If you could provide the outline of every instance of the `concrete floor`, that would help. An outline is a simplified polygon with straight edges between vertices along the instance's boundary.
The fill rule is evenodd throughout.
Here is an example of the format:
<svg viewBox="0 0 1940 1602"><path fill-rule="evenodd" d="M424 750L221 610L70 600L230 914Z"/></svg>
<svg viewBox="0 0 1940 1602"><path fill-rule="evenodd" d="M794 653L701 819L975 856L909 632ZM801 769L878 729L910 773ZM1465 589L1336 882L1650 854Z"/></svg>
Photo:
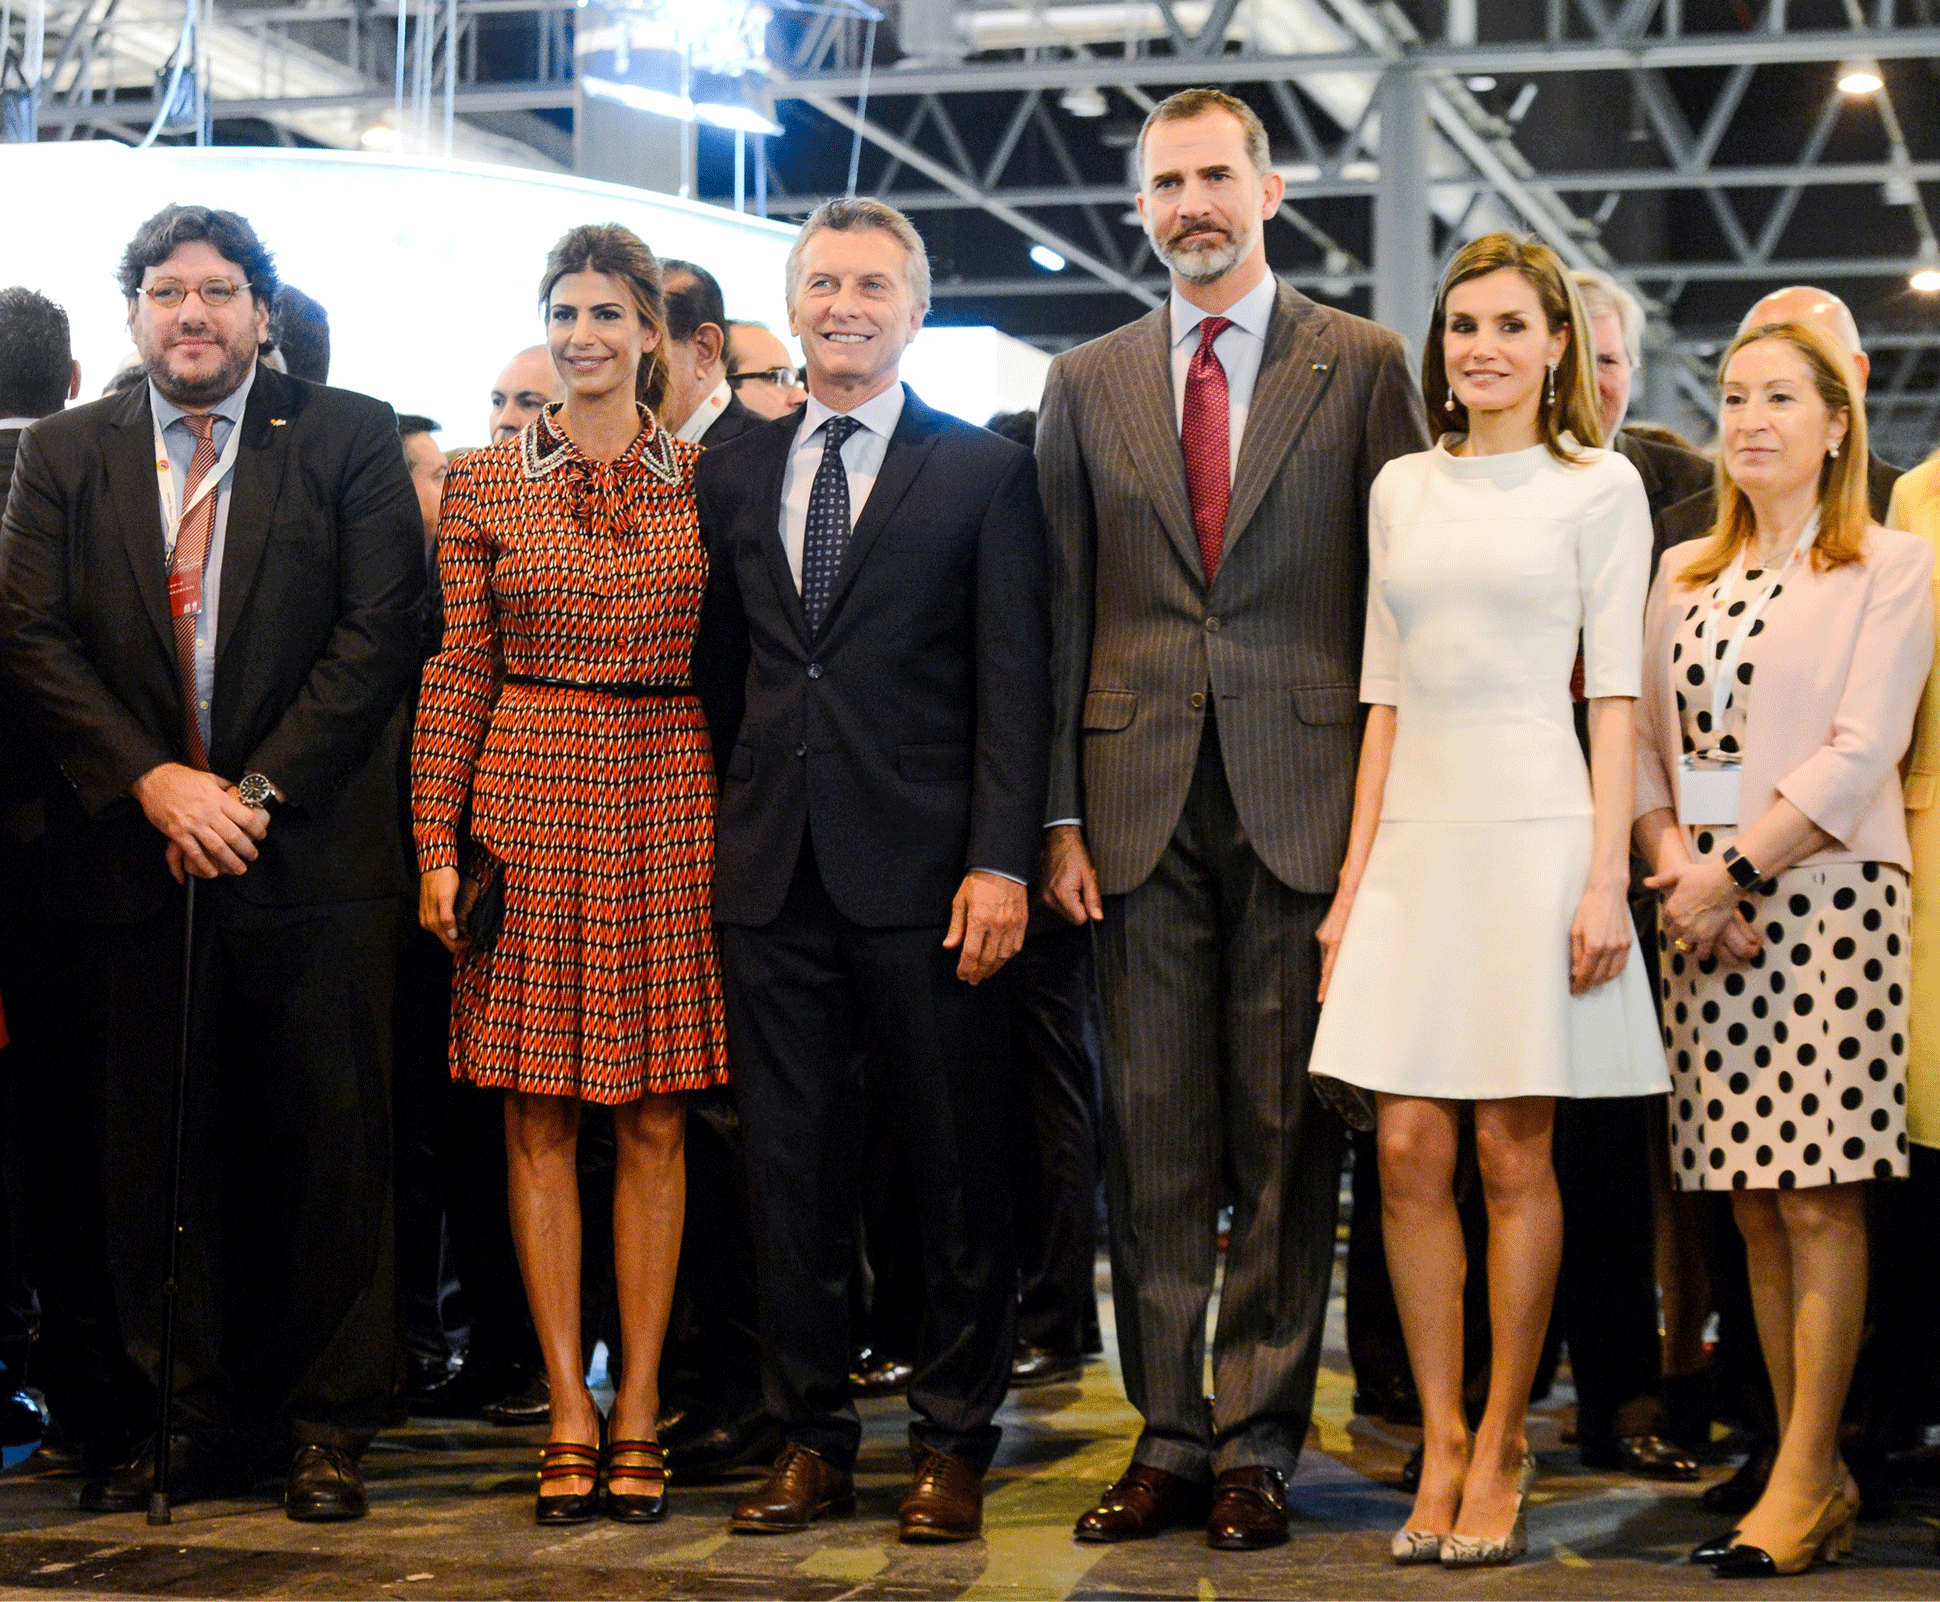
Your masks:
<svg viewBox="0 0 1940 1602"><path fill-rule="evenodd" d="M59 1592L131 1597L642 1598L908 1598L1709 1597L1741 1593L1680 1560L1717 1522L1697 1504L1698 1486L1659 1488L1581 1470L1557 1438L1561 1407L1537 1414L1531 1433L1545 1468L1531 1506L1531 1555L1512 1569L1462 1574L1392 1568L1386 1542L1409 1503L1393 1486L1413 1433L1353 1417L1337 1307L1311 1445L1296 1482L1297 1530L1288 1547L1262 1554L1213 1554L1194 1531L1124 1547L1079 1546L1070 1539L1071 1521L1122 1468L1136 1426L1110 1358L1090 1365L1083 1383L1017 1394L1001 1414L1006 1438L989 1482L986 1539L963 1547L901 1547L893 1518L907 1475L901 1403L867 1403L859 1514L796 1538L730 1537L724 1525L739 1484L676 1487L670 1520L646 1529L606 1523L541 1533L529 1519L538 1432L414 1424L384 1434L365 1459L373 1513L358 1524L325 1528L289 1523L271 1499L189 1505L166 1530L150 1529L140 1515L93 1517L74 1511L75 1480L20 1465L0 1479L0 1598ZM1778 1588L1784 1597L1940 1598L1939 1498L1904 1501L1892 1519L1862 1526L1854 1560Z"/></svg>

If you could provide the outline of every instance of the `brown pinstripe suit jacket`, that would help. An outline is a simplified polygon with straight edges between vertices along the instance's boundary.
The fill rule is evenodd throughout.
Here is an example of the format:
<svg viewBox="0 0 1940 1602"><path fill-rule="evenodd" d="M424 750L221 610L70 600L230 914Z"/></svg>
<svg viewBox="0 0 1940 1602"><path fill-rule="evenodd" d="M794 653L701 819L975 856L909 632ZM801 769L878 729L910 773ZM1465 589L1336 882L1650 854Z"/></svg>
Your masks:
<svg viewBox="0 0 1940 1602"><path fill-rule="evenodd" d="M1207 707L1215 708L1229 785L1244 829L1267 868L1296 891L1331 893L1348 833L1361 720L1358 693L1367 570L1366 515L1369 486L1388 459L1428 447L1425 419L1400 338L1371 322L1321 306L1284 284L1279 287L1233 483L1222 560L1208 588L1191 517L1170 374L1168 308L1058 357L1051 366L1039 422L1040 483L1052 544L1054 739L1047 821L1082 817L1104 894L1126 893L1148 878L1178 823L1196 761Z"/></svg>

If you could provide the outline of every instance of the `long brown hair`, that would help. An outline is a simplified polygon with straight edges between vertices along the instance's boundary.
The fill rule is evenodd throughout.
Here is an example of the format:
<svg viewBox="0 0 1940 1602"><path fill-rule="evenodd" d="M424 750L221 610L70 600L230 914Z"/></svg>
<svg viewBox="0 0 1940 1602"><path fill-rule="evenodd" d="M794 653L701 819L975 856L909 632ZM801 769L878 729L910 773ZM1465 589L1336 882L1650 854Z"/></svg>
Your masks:
<svg viewBox="0 0 1940 1602"><path fill-rule="evenodd" d="M542 310L549 308L551 293L563 277L580 272L602 273L624 284L644 325L656 335L652 349L642 355L636 373L636 400L658 416L671 382L661 264L644 242L622 224L576 226L564 235L549 252L539 294Z"/></svg>
<svg viewBox="0 0 1940 1602"><path fill-rule="evenodd" d="M1871 519L1867 479L1869 459L1866 415L1851 357L1828 333L1800 321L1759 324L1740 333L1719 362L1717 382L1721 393L1732 358L1751 344L1770 339L1790 345L1806 361L1814 387L1832 416L1846 412L1848 430L1836 456L1828 455L1821 464L1819 487L1820 526L1812 548L1812 566L1820 572L1863 560L1866 529ZM1709 536L1683 568L1680 581L1685 588L1708 584L1717 579L1756 535L1756 518L1748 498L1731 476L1721 448L1715 472L1718 518Z"/></svg>
<svg viewBox="0 0 1940 1602"><path fill-rule="evenodd" d="M1578 290L1555 252L1539 241L1498 231L1473 240L1458 252L1443 275L1424 345L1421 392L1428 414L1448 432L1465 433L1470 425L1466 406L1452 394L1445 371L1444 332L1448 295L1457 285L1505 269L1515 270L1536 292L1549 332L1567 331L1568 342L1556 368L1554 400L1545 392L1539 403L1538 425L1542 441L1554 458L1575 465L1584 459L1563 437L1572 436L1577 447L1596 447L1603 443L1586 316Z"/></svg>

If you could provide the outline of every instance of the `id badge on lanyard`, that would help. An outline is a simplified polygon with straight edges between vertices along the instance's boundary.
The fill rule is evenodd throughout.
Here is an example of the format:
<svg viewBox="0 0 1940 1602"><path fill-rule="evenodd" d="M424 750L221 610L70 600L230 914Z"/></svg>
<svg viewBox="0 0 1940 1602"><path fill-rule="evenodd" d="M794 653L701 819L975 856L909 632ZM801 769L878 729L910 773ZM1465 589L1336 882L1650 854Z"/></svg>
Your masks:
<svg viewBox="0 0 1940 1602"><path fill-rule="evenodd" d="M185 506L178 507L174 473L160 420L151 414L165 555L169 562L168 592L172 618L199 616L202 609L203 575L210 551L205 548L203 564L191 570L176 570L173 556L183 518L207 499L216 495L234 465L239 452L242 430L240 423L232 424L224 447L214 465Z"/></svg>
<svg viewBox="0 0 1940 1602"><path fill-rule="evenodd" d="M1710 604L1713 627L1706 644L1722 641L1723 650L1713 663L1710 715L1712 731L1719 731L1738 680L1738 669L1758 620L1788 571L1812 548L1821 523L1816 509L1801 531L1791 551L1761 593L1733 618L1729 609L1746 561L1742 550L1728 568ZM1736 757L1685 755L1680 758L1678 773L1678 815L1680 823L1694 827L1734 827L1740 824L1742 762Z"/></svg>

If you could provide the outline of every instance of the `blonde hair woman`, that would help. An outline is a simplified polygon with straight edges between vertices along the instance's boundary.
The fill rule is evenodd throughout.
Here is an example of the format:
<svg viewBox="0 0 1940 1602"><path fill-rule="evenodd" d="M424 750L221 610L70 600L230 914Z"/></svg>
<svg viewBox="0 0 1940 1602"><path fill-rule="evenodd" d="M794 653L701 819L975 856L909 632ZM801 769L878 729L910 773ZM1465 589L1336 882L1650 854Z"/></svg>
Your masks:
<svg viewBox="0 0 1940 1602"><path fill-rule="evenodd" d="M1729 1190L1749 1259L1753 1303L1782 1437L1765 1492L1737 1529L1692 1553L1730 1576L1795 1573L1847 1549L1859 1498L1837 1452L1837 1428L1858 1345L1867 1291L1866 1182L1906 1175L1905 1092L1909 851L1898 769L1933 653L1932 553L1919 539L1870 523L1866 498L1866 420L1849 356L1817 328L1787 321L1747 328L1721 363L1719 516L1710 537L1667 554L1647 611L1646 690L1640 725L1636 839L1663 897L1661 956L1666 1040L1672 1054L1671 1164L1679 1188Z"/></svg>
<svg viewBox="0 0 1940 1602"><path fill-rule="evenodd" d="M1370 709L1340 890L1322 930L1324 1003L1310 1070L1375 1093L1385 1243L1424 1422L1424 1468L1413 1512L1391 1546L1396 1562L1463 1566L1511 1561L1526 1548L1523 1508L1534 1472L1524 1421L1557 1278L1563 1225L1550 1144L1557 1096L1649 1095L1667 1084L1643 963L1632 939L1626 895L1640 614L1650 569L1650 518L1636 469L1602 448L1581 302L1553 251L1504 233L1465 246L1446 272L1425 347L1424 401L1447 431L1434 449L1390 461L1372 487L1367 632L1361 694ZM1488 1272L1493 1341L1488 1405L1472 1444L1461 1405L1464 1245L1452 1191L1461 1103L1471 1101L1489 1215ZM1588 775L1576 737L1569 680L1582 637L1593 756Z"/></svg>

